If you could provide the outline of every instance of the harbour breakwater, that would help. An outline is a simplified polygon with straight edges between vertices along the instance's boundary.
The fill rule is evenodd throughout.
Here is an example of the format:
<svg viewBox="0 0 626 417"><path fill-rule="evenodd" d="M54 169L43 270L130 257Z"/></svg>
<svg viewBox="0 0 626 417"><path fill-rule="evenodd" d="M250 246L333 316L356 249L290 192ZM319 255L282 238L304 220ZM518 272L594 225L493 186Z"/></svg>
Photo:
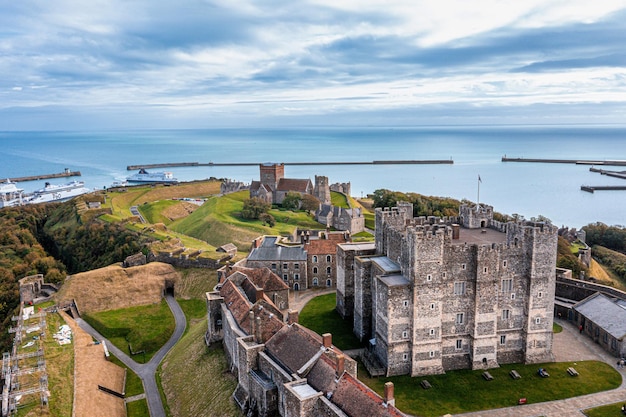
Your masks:
<svg viewBox="0 0 626 417"><path fill-rule="evenodd" d="M626 166L626 160L595 160L573 159L554 159L532 158L511 158L504 156L502 158L502 162L515 162L538 163L561 163L566 164L589 165L614 166Z"/></svg>
<svg viewBox="0 0 626 417"><path fill-rule="evenodd" d="M21 182L34 181L48 179L77 176L81 176L81 171L70 171L67 167L63 172L59 173L45 174L30 176L17 177L9 178L9 181L14 182Z"/></svg>
<svg viewBox="0 0 626 417"><path fill-rule="evenodd" d="M283 162L284 165L300 166L329 165L391 165L414 164L453 164L455 161L451 160L385 160L363 161L343 161L311 162ZM179 163L162 163L154 164L132 165L127 165L127 170L151 169L158 168L183 167L187 167L214 166L218 167L247 166L258 166L264 164L257 162L234 162L218 163L210 162L206 163L192 162L181 162Z"/></svg>

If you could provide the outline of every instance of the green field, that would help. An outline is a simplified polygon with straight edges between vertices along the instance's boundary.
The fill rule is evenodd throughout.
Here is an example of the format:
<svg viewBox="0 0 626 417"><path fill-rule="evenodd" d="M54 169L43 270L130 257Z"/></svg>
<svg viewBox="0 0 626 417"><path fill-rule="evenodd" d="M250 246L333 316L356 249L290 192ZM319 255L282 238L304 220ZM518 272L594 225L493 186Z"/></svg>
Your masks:
<svg viewBox="0 0 626 417"><path fill-rule="evenodd" d="M105 337L121 350L133 358L136 362L145 363L166 343L173 333L175 326L175 320L166 302L162 300L159 304L154 304L100 312L82 315L85 320ZM135 353L142 352L141 354L132 355L130 349Z"/></svg>
<svg viewBox="0 0 626 417"><path fill-rule="evenodd" d="M624 415L621 410L622 406L626 405L626 397L624 402L617 403L591 409L584 410L584 414L589 417L623 417Z"/></svg>
<svg viewBox="0 0 626 417"><path fill-rule="evenodd" d="M621 375L606 363L594 361L584 361L573 363L569 362L529 365L515 364L503 365L499 368L488 370L495 380L487 381L481 377L482 371L463 370L450 371L443 375L420 377L401 376L384 378L369 378L365 368L359 368L359 378L378 393L383 394L385 382L392 381L395 386L396 406L403 412L424 417L434 417L449 413L453 414L474 411L514 406L520 398L526 398L528 403L536 403L573 397L616 388L621 384ZM538 367L544 367L550 375L549 379L537 376ZM580 377L572 377L565 370L572 365L579 373ZM433 387L425 391L418 382L424 379L428 380ZM514 368L523 378L514 381L508 374Z"/></svg>
<svg viewBox="0 0 626 417"><path fill-rule="evenodd" d="M336 294L333 293L316 297L309 301L302 310L299 316L299 323L304 326L320 334L331 333L333 337L333 344L342 350L360 348L364 346L352 332L352 321L342 319L335 309L336 303Z"/></svg>

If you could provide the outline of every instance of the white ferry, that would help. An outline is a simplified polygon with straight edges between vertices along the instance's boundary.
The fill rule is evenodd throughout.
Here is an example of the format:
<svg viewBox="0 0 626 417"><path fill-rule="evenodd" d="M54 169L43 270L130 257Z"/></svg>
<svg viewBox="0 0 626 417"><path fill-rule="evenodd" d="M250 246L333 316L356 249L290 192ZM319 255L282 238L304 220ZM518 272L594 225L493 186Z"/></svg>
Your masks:
<svg viewBox="0 0 626 417"><path fill-rule="evenodd" d="M129 183L178 183L178 179L173 177L172 172L156 172L150 173L142 168L138 173L126 178Z"/></svg>
<svg viewBox="0 0 626 417"><path fill-rule="evenodd" d="M46 182L44 188L36 190L31 194L24 197L24 204L36 204L41 203L66 201L78 196L91 192L88 188L84 187L84 182L77 181L73 181L69 183L57 185L55 185Z"/></svg>
<svg viewBox="0 0 626 417"><path fill-rule="evenodd" d="M5 183L0 183L0 208L6 207L21 206L23 203L23 194L24 190L17 187L16 183L12 182L8 179Z"/></svg>

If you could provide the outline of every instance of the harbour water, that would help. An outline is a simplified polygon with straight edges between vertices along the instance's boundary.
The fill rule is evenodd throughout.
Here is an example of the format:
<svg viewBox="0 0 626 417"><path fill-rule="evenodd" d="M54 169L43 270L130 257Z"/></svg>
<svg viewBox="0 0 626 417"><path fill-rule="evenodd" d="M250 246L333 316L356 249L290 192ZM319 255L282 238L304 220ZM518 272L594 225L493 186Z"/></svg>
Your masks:
<svg viewBox="0 0 626 417"><path fill-rule="evenodd" d="M551 219L555 224L579 227L597 221L612 225L626 225L626 191L600 191L592 194L580 190L580 185L626 185L626 181L590 172L589 166L569 164L515 163L501 161L502 157L614 160L626 159L626 126L498 126L353 128L339 127L320 127L273 129L152 130L80 132L0 132L0 178L36 175L59 172L66 168L83 173L80 179L89 188L101 189L134 173L126 170L128 165L180 162L218 163L237 162L296 162L453 159L453 164L431 165L370 165L286 166L286 177L314 179L314 175L326 175L331 182L351 182L353 196L360 197L380 188L483 202L493 205L496 211L509 214L517 213L529 218L542 215ZM234 179L248 183L259 178L258 166L213 167L212 166L169 168L179 180L186 181L213 177ZM42 187L43 181L20 183L27 192ZM54 183L66 183L67 177L47 181ZM624 170L618 167L605 169Z"/></svg>

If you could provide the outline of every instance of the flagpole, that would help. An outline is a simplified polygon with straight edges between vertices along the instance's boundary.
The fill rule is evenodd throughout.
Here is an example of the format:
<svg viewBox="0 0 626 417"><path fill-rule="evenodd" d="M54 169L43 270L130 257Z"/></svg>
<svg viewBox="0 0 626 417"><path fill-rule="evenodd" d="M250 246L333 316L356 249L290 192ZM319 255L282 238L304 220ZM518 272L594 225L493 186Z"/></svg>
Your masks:
<svg viewBox="0 0 626 417"><path fill-rule="evenodd" d="M477 209L479 208L480 192L480 186L481 180L480 175L478 175L477 188Z"/></svg>

